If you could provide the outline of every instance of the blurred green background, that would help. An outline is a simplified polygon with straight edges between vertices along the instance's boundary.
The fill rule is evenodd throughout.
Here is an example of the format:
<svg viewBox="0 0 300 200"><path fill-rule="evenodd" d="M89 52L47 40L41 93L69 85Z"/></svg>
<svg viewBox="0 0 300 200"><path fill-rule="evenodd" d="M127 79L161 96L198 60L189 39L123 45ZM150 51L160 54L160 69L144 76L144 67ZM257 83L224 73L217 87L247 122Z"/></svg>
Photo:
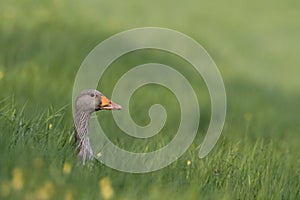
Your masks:
<svg viewBox="0 0 300 200"><path fill-rule="evenodd" d="M1 152L0 165L0 190L1 198L10 199L20 198L29 199L107 199L103 188L108 188L114 191L114 199L167 199L171 198L206 199L298 199L300 194L299 159L300 127L299 123L300 103L300 59L299 55L300 49L300 2L295 0L281 1L240 1L236 0L222 1L125 1L31 0L0 0L0 7L0 145ZM179 31L195 39L207 50L217 65L224 80L228 100L226 121L222 137L212 153L203 160L197 158L198 147L201 143L200 135L186 154L166 169L143 175L126 174L112 170L100 164L84 168L76 164L72 139L72 115L71 100L73 81L81 63L90 51L99 43L112 35L128 29L148 26L164 27ZM113 84L122 72L121 66L131 67L149 62L161 62L178 68L189 65L173 55L155 51L146 50L128 54L114 62L111 69L99 84L99 89L110 97ZM170 116L178 114L178 110L171 108L178 104L164 88L154 88L149 86L136 93L132 105L137 104L141 107L133 107L133 117L139 124L147 124L148 118L142 105L148 106L166 96L161 104L169 104ZM201 77L193 77L191 81L199 84L199 94L202 122L198 133L204 133L209 123L210 104L208 95ZM100 113L99 117L107 118L102 122L112 134L111 139L125 147L130 140L112 126L111 113ZM171 118L163 132L172 135L176 119ZM168 142L170 138L154 138L150 144L159 146ZM136 151L143 149L146 143L131 145ZM182 72L188 77L194 72L186 70ZM18 189L18 179L23 183Z"/></svg>

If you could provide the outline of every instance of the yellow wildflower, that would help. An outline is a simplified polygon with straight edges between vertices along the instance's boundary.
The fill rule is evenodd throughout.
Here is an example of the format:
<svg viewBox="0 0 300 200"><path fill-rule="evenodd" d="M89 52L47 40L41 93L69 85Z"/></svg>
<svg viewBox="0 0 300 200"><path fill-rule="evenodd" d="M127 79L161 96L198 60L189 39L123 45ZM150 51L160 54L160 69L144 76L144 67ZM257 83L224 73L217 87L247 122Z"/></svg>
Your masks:
<svg viewBox="0 0 300 200"><path fill-rule="evenodd" d="M0 71L0 81L4 76L4 72Z"/></svg>
<svg viewBox="0 0 300 200"><path fill-rule="evenodd" d="M102 197L106 200L108 200L112 198L114 194L114 191L112 187L110 179L107 177L102 178L99 182L99 188L101 192Z"/></svg>
<svg viewBox="0 0 300 200"><path fill-rule="evenodd" d="M11 190L10 186L8 182L3 182L2 184L1 182L0 189L0 194L2 197L6 197L10 194L10 190Z"/></svg>
<svg viewBox="0 0 300 200"><path fill-rule="evenodd" d="M50 123L48 127L50 131L53 127L53 124Z"/></svg>
<svg viewBox="0 0 300 200"><path fill-rule="evenodd" d="M24 184L23 173L21 169L19 168L15 168L12 173L13 177L12 178L11 184L13 189L17 190L21 190L22 189Z"/></svg>
<svg viewBox="0 0 300 200"><path fill-rule="evenodd" d="M63 173L65 174L69 174L71 172L72 168L71 164L67 162L65 162L63 166Z"/></svg>
<svg viewBox="0 0 300 200"><path fill-rule="evenodd" d="M98 157L96 158L100 158L102 155L102 154L100 151L99 154L98 152L96 156Z"/></svg>
<svg viewBox="0 0 300 200"><path fill-rule="evenodd" d="M52 182L50 181L46 181L44 185L37 190L34 196L35 196L36 199L45 200L51 199L50 198L54 192L54 186Z"/></svg>
<svg viewBox="0 0 300 200"><path fill-rule="evenodd" d="M187 166L190 166L192 164L191 160L187 160Z"/></svg>
<svg viewBox="0 0 300 200"><path fill-rule="evenodd" d="M71 191L67 191L65 196L64 200L73 200L72 192Z"/></svg>

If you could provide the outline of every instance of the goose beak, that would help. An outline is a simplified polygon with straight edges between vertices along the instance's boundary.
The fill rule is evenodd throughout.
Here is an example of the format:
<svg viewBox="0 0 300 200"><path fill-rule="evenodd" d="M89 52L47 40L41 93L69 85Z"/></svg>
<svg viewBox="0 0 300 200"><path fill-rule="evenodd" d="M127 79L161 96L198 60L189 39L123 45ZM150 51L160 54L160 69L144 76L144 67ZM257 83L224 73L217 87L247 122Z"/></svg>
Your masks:
<svg viewBox="0 0 300 200"><path fill-rule="evenodd" d="M101 110L119 110L123 108L119 105L111 101L111 100L104 96L101 96L101 102L100 106Z"/></svg>

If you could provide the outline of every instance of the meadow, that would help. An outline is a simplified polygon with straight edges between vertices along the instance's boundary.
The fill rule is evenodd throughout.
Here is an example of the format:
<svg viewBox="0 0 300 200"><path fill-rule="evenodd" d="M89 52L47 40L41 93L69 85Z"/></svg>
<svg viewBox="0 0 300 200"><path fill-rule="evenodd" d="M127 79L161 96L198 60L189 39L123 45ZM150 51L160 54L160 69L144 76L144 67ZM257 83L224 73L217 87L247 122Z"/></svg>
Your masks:
<svg viewBox="0 0 300 200"><path fill-rule="evenodd" d="M180 2L168 1L102 1L14 0L8 1L0 0L0 7L0 199L157 199L300 199L300 155L299 151L300 133L299 117L300 109L299 55L300 15L299 11L300 3L294 0L282 1L276 0L271 2L254 0L250 2L234 0L213 2L186 1ZM148 26L164 27L179 31L195 39L207 50L217 65L224 80L227 96L227 115L221 138L208 156L203 159L198 159L198 151L210 121L210 101L208 92L201 76L193 76L194 72L185 61L171 54L155 50L143 50L129 53L115 61L99 82L98 89L109 97L112 93L113 85L124 72L137 65L152 62L164 63L177 69L191 81L197 91L201 112L201 119L197 136L190 148L175 162L161 170L142 174L125 173L110 168L95 160L83 167L77 160L73 134L72 99L73 82L81 63L92 49L99 43L112 35L128 29ZM178 122L178 103L171 92L162 87L148 85L135 92L130 103L132 117L139 125L145 125L150 122L147 113L150 105L157 103L164 105L168 113L168 120L165 126L157 136L141 141L127 136L118 129L110 112L98 112L97 116L115 144L132 151L151 151L168 143L174 135Z"/></svg>

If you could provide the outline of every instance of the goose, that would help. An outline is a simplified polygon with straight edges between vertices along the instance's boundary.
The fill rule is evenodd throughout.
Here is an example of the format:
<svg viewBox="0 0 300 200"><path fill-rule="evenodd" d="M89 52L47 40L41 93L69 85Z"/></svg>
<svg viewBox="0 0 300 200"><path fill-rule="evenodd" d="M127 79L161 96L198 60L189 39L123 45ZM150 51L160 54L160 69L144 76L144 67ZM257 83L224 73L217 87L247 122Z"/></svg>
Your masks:
<svg viewBox="0 0 300 200"><path fill-rule="evenodd" d="M75 139L77 147L77 153L79 158L83 161L83 165L85 165L86 160L93 160L93 152L90 143L89 135L88 130L89 126L89 122L91 114L97 111L102 110L119 110L123 107L113 102L106 97L100 92L94 89L87 89L82 91L76 99L75 102L74 125Z"/></svg>

